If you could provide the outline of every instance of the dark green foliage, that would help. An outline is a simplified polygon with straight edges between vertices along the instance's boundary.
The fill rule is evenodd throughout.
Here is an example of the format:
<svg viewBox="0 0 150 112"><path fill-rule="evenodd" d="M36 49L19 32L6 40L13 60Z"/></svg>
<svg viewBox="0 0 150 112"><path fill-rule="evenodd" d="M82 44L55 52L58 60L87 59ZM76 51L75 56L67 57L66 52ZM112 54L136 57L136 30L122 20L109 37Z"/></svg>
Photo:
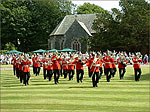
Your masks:
<svg viewBox="0 0 150 112"><path fill-rule="evenodd" d="M104 11L104 9L97 5L88 3L84 3L84 4L78 7L76 11L78 14L83 14L96 13L100 13Z"/></svg>
<svg viewBox="0 0 150 112"><path fill-rule="evenodd" d="M53 31L57 24L63 19L66 14L71 14L72 12L72 7L74 7L74 6L71 2L64 0L54 1L56 0L43 0L45 1L39 0L2 0L0 4L1 14L1 30L2 36L1 34L2 42L2 49L6 48L5 47L5 44L9 42L13 43L18 50L26 52L34 50L41 48L43 49L47 49L48 43L49 34Z"/></svg>
<svg viewBox="0 0 150 112"><path fill-rule="evenodd" d="M121 11L115 8L110 12L104 12L98 15L97 14L97 19L96 19L93 27L96 31L96 33L93 38L90 39L91 43L91 50L104 50L104 51L108 49L112 50L114 49L118 51L123 50L134 52L140 51L140 52L144 53L148 53L149 41L149 32L150 24L149 20L150 16L150 9L149 11L150 4L146 2L144 1L146 0L120 0L120 5L122 9Z"/></svg>

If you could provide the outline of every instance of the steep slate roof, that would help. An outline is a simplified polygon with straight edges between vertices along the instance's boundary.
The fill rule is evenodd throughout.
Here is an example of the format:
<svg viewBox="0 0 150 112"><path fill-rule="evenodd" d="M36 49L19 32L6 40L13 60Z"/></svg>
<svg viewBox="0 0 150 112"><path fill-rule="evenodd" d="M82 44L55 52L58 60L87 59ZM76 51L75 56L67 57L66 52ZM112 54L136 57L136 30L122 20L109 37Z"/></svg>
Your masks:
<svg viewBox="0 0 150 112"><path fill-rule="evenodd" d="M83 22L77 21L88 34L89 36L93 36L91 34Z"/></svg>
<svg viewBox="0 0 150 112"><path fill-rule="evenodd" d="M70 27L75 20L79 21L78 22L91 37L91 33L95 33L95 32L92 28L92 27L94 20L95 18L96 20L96 14L79 14L77 15L68 15L64 17L64 18L57 26L50 35L50 36L57 35L64 35L66 32Z"/></svg>

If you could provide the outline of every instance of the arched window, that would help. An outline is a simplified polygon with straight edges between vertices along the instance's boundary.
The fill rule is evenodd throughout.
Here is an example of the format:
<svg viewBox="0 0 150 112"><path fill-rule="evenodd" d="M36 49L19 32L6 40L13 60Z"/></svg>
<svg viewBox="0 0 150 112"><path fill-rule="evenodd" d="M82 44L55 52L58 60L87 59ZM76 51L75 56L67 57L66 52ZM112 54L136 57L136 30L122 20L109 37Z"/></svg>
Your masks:
<svg viewBox="0 0 150 112"><path fill-rule="evenodd" d="M81 45L79 41L75 40L77 41L73 41L72 44L72 49L75 50L80 51L80 45Z"/></svg>

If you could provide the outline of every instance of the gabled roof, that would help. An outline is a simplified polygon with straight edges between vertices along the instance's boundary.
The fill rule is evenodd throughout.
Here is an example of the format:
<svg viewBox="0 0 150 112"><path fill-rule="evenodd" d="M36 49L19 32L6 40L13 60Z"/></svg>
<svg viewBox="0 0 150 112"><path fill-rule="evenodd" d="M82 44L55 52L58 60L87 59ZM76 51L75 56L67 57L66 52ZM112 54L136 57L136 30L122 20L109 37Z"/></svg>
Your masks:
<svg viewBox="0 0 150 112"><path fill-rule="evenodd" d="M81 26L87 33L89 36L93 36L91 34L83 22L77 21Z"/></svg>
<svg viewBox="0 0 150 112"><path fill-rule="evenodd" d="M57 35L64 35L68 30L74 21L77 20L78 22L90 36L92 34L90 33L95 33L95 32L92 28L92 27L94 20L95 18L96 20L96 14L79 14L77 15L68 15L64 17L64 18L57 26L50 35L50 36Z"/></svg>

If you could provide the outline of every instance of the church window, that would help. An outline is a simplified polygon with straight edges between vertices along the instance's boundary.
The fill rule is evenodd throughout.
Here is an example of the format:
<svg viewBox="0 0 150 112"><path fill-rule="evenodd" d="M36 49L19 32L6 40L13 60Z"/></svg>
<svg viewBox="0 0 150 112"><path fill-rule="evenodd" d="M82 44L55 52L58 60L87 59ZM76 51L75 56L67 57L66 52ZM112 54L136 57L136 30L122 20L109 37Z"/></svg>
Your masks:
<svg viewBox="0 0 150 112"><path fill-rule="evenodd" d="M72 45L72 49L75 50L80 51L80 42L78 41L73 41Z"/></svg>

